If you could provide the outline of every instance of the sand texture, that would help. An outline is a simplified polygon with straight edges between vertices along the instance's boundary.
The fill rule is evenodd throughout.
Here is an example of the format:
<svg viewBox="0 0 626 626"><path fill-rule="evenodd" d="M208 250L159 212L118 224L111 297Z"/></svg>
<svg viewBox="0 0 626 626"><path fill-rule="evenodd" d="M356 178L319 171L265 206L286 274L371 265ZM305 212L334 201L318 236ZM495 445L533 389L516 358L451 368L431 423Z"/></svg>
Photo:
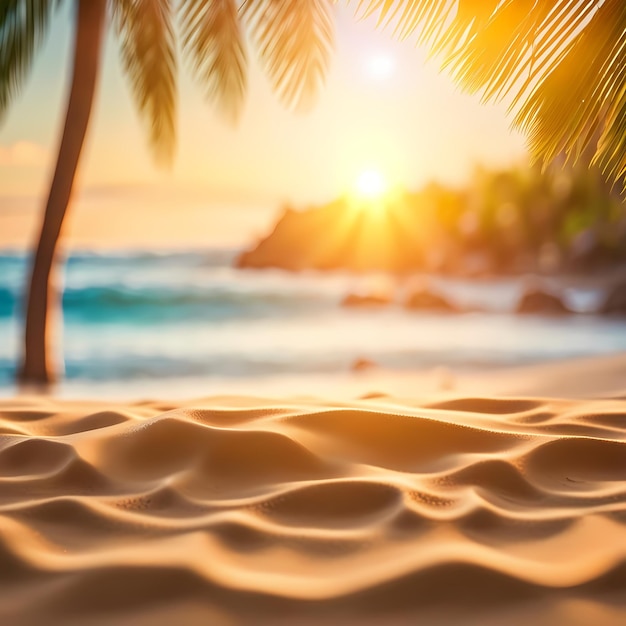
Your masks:
<svg viewBox="0 0 626 626"><path fill-rule="evenodd" d="M626 624L626 400L458 399L413 403L382 396L339 404L307 399L272 401L229 397L174 404L144 402L125 405L23 398L0 401L0 624L181 624Z"/></svg>

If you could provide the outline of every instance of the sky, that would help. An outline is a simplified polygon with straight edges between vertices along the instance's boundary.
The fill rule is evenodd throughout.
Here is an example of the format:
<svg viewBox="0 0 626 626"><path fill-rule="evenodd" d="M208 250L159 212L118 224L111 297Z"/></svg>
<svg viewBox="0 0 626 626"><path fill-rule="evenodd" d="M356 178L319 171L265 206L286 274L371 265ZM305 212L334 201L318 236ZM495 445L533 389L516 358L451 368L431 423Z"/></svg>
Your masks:
<svg viewBox="0 0 626 626"><path fill-rule="evenodd" d="M375 29L375 18L359 21L354 18L354 6L336 6L336 47L327 81L314 106L308 113L293 113L280 104L249 48L249 87L244 111L237 125L227 122L205 99L201 90L181 67L177 160L169 171L154 166L141 121L135 111L121 67L115 37L108 37L101 81L66 230L68 244L78 248L241 246L270 230L275 215L287 203L299 208L328 201L351 190L364 170L377 170L390 184L415 189L432 179L462 185L476 166L503 167L526 160L524 137L510 129L505 105L482 105L477 96L464 95L414 41L394 42L390 32ZM26 85L0 126L0 247L21 248L33 242L52 169L64 113L71 43L71 3L66 3L55 19Z"/></svg>

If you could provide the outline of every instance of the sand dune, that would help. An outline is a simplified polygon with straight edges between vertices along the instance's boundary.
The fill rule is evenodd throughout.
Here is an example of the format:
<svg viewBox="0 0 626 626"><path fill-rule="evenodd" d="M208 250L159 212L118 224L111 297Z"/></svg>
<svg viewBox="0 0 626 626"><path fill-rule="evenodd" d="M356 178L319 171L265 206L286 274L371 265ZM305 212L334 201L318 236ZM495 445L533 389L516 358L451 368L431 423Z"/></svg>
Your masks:
<svg viewBox="0 0 626 626"><path fill-rule="evenodd" d="M343 404L309 400L274 401L238 398L214 398L185 404L139 403L122 406L28 398L1 401L0 412L0 624L416 624L626 624L626 406L622 400L564 400L500 398L461 398L412 403L382 396Z"/></svg>

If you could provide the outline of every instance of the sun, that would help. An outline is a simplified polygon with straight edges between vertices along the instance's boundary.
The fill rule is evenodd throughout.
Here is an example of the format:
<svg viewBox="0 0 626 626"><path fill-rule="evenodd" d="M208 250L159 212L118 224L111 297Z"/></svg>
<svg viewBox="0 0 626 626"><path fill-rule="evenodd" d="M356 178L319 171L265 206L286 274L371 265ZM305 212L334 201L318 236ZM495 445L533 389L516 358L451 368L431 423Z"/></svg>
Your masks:
<svg viewBox="0 0 626 626"><path fill-rule="evenodd" d="M384 81L390 78L394 74L396 67L395 59L390 55L382 53L374 54L366 60L364 68L368 77L374 80L380 81Z"/></svg>
<svg viewBox="0 0 626 626"><path fill-rule="evenodd" d="M381 198L388 191L388 184L381 172L374 169L369 169L362 172L357 178L355 186L356 195L363 199L374 200Z"/></svg>

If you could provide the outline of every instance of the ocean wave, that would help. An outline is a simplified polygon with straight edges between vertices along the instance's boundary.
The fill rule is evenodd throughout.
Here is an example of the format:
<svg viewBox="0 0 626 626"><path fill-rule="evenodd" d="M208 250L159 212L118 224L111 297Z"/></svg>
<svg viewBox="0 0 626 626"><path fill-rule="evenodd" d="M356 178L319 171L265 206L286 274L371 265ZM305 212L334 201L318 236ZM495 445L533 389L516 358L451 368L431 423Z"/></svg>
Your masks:
<svg viewBox="0 0 626 626"><path fill-rule="evenodd" d="M63 299L64 333L57 336L65 362L65 378L74 382L94 383L122 381L218 378L239 380L249 377L346 373L359 358L372 361L383 370L409 370L433 368L480 368L516 365L626 350L626 328L621 321L595 316L576 316L558 321L540 317L516 317L487 305L497 301L501 308L514 300L518 284L511 281L472 283L453 281L441 284L452 301L467 302L477 297L491 313L446 316L404 311L399 301L382 311L340 308L341 296L358 289L352 277L233 270L229 265L235 252L222 250L200 252L73 254L66 265ZM20 333L28 260L25 255L0 255L0 390L11 388L19 358Z"/></svg>
<svg viewBox="0 0 626 626"><path fill-rule="evenodd" d="M15 292L7 287L0 285L0 319L11 317L14 315L18 299L16 296Z"/></svg>
<svg viewBox="0 0 626 626"><path fill-rule="evenodd" d="M307 313L314 307L319 308L329 301L318 294L299 295L295 298L287 292L242 291L211 287L205 288L182 287L177 289L158 286L150 287L133 287L122 285L104 285L90 287L65 289L62 298L64 314L68 320L75 320L85 323L96 323L121 320L128 324L176 318L181 320L204 319L209 321L269 316L296 315L300 312ZM13 317L21 304L21 297L15 290L0 286L0 318Z"/></svg>

